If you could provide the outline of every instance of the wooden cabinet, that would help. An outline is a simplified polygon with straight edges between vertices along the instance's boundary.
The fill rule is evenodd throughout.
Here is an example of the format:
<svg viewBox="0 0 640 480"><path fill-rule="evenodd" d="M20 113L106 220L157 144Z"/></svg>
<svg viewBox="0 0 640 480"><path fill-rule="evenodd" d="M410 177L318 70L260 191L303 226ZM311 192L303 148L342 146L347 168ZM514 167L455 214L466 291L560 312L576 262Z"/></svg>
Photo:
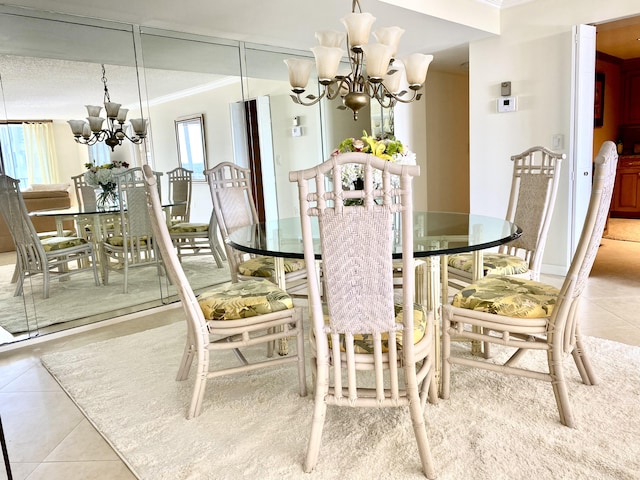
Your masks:
<svg viewBox="0 0 640 480"><path fill-rule="evenodd" d="M619 157L615 183L611 208L611 216L617 217L640 218L640 155L632 155L628 156L624 155Z"/></svg>

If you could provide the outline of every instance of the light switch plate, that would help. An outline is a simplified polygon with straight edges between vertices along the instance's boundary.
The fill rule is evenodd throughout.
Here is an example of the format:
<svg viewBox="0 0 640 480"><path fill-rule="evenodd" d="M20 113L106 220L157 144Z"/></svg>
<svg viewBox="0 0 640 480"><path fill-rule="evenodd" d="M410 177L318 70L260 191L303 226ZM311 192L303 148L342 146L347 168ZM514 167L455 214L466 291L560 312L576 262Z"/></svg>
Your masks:
<svg viewBox="0 0 640 480"><path fill-rule="evenodd" d="M498 113L513 112L517 110L517 99L513 95L508 97L502 97L497 100L497 109Z"/></svg>

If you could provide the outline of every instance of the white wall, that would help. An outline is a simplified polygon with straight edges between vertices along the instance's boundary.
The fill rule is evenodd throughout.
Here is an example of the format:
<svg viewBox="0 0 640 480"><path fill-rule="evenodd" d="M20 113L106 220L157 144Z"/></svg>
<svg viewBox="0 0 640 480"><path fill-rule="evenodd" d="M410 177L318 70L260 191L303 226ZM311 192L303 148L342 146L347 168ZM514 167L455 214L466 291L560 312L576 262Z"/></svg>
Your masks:
<svg viewBox="0 0 640 480"><path fill-rule="evenodd" d="M153 106L149 107L153 158L153 168L159 171L166 172L178 167L178 159L175 129L175 120L184 116L203 113L205 125L205 137L208 168L224 161L233 162L233 148L231 140L231 129L229 103L242 100L239 82L234 84ZM212 201L206 182L194 182L192 194L192 200L191 221L196 222L208 222L212 211ZM163 200L166 198L167 179L163 177Z"/></svg>
<svg viewBox="0 0 640 480"><path fill-rule="evenodd" d="M640 13L640 3L636 0L623 0L604 2L597 0L536 0L538 1L506 9L502 13L502 34L498 37L472 43L469 50L470 64L470 210L474 213L498 216L505 216L511 177L510 156L534 145L550 146L553 134L562 134L565 140L563 153L568 153L568 141L570 136L571 41L571 29L574 24L597 23ZM543 272L565 274L570 259L566 249L570 217L569 180L569 165L564 165L556 206L543 261ZM512 95L518 96L518 112L497 114L495 103L500 94L501 81L512 81Z"/></svg>

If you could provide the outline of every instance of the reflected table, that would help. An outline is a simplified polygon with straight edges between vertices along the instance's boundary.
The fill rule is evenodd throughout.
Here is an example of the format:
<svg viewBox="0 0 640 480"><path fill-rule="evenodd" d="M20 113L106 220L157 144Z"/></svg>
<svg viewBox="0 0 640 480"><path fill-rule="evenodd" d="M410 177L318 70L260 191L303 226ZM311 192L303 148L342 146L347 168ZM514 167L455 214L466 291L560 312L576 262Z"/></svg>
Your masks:
<svg viewBox="0 0 640 480"><path fill-rule="evenodd" d="M425 260L425 268L416 269L416 301L435 313L436 339L440 339L440 304L447 301L447 255L473 251L473 278L478 280L483 274L483 250L507 243L521 236L522 232L518 226L503 219L473 214L431 211L415 211L414 216L414 247L413 256ZM300 217L273 220L240 228L230 233L228 241L231 247L244 252L275 257L276 281L281 288L286 289L284 282L284 258L304 258ZM317 217L312 217L312 230L314 238L314 248L316 261L321 261L320 237ZM402 256L402 242L398 232L394 239L393 258L399 260ZM439 341L436 341L436 360L439 370ZM399 222L395 221L394 228L399 227ZM476 353L480 346L474 346Z"/></svg>
<svg viewBox="0 0 640 480"><path fill-rule="evenodd" d="M77 235L81 235L81 231L85 225L91 225L91 241L93 242L96 253L96 260L100 265L100 255L98 254L101 242L104 238L106 229L108 224L119 225L120 209L118 206L107 207L87 206L74 206L65 209L45 210L41 210L30 212L29 216L44 216L55 217L57 233L58 236L64 236L63 220L73 219L76 225ZM162 205L167 217L167 224L170 224L170 207L186 204L186 202L169 202ZM104 281L104 273L101 267L101 274Z"/></svg>

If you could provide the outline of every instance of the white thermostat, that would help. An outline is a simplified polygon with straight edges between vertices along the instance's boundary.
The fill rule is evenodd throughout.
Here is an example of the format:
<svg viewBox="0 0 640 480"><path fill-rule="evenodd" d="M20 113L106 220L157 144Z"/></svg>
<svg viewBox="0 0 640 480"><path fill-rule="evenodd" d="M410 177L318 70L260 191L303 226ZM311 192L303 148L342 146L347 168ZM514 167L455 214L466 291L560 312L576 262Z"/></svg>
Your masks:
<svg viewBox="0 0 640 480"><path fill-rule="evenodd" d="M512 112L516 111L517 107L517 100L515 96L506 96L498 99L497 102L497 109L498 113Z"/></svg>

